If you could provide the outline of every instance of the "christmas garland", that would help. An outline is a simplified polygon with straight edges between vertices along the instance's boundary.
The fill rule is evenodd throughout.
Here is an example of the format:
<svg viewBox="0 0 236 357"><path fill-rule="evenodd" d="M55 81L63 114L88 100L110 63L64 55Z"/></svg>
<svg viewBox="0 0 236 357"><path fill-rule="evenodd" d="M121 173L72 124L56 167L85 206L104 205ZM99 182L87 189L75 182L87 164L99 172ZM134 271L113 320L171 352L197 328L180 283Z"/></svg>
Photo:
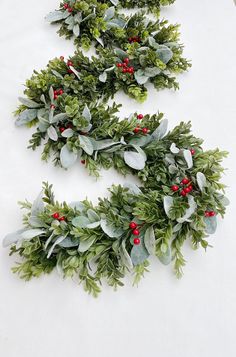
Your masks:
<svg viewBox="0 0 236 357"><path fill-rule="evenodd" d="M66 168L76 160L78 147L83 152L82 157L86 165L92 173L97 173L101 167L109 168L113 166L119 171L125 174L130 172L137 175L141 183L141 187L129 184L123 187L112 186L110 199L100 199L97 207L88 201L59 204L55 199L50 186L45 183L43 191L32 205L27 201L20 204L28 211L23 220L24 228L7 236L4 241L4 246L11 245L11 254L17 253L24 259L13 270L26 280L52 271L56 267L64 277L77 276L84 285L86 291L96 296L100 290L101 279L105 279L113 287L123 286L122 279L128 271L134 273L134 280L136 284L147 270L149 256L157 256L164 265L173 262L176 275L180 278L185 261L181 249L186 240L190 239L194 250L200 246L206 249L209 245L207 237L216 231L218 216L224 216L226 206L229 202L222 193L224 186L220 181L223 170L220 162L228 153L217 150L205 151L201 148L202 141L191 134L189 124L182 123L167 134L167 121L162 119L162 114L152 116L132 115L129 120L118 121L113 115L115 107L105 110L102 105L92 116L93 127L89 142L96 143L96 151L92 152L92 147L84 139L89 137L76 134L76 140L66 135L58 140L55 145L51 143L53 152L66 150L62 160ZM89 114L88 108L85 106L84 119ZM103 124L101 117L105 116ZM68 128L64 132L72 130Z"/></svg>
<svg viewBox="0 0 236 357"><path fill-rule="evenodd" d="M220 181L224 170L221 163L227 153L218 150L203 151L202 140L192 136L190 123L181 123L171 131L167 133L167 121L162 114L148 115L133 113L122 121L118 116L119 105L106 106L107 100L113 97L117 91L122 90L133 99L143 102L147 96L146 83L152 83L157 90L168 88L179 88L174 75L187 70L191 65L183 56L183 47L179 42L178 26L168 25L167 21L147 20L144 11L130 16L122 15L118 10L122 7L130 9L138 5L134 0L86 1L65 1L60 4L60 9L48 15L47 20L61 25L59 34L68 38L75 36L75 44L88 50L94 41L96 46L96 55L89 59L79 50L67 60L62 56L49 62L47 68L39 72L35 71L32 77L26 82L25 97L19 99L21 103L16 112L16 125L37 126L28 146L33 150L44 144L42 159L47 161L52 155L54 163L68 169L79 159L92 175L99 176L100 168L114 168L123 175L134 174L140 181L140 187L128 183L124 186L113 186L110 190L110 198L100 199L97 206L88 201L61 204L55 200L51 185L44 183L42 192L32 204L27 201L19 203L26 211L23 220L24 228L6 236L3 243L5 247L11 245L10 254L17 254L23 259L12 270L26 280L50 272L55 268L65 277L77 276L87 291L96 297L103 279L116 288L123 285L122 280L127 272L134 274L134 283L138 283L148 268L148 256L155 256L165 265L172 263L177 277L181 276L185 262L181 249L185 241L190 239L193 249L210 246L207 237L216 231L218 216L223 217L228 201L224 194L224 186ZM142 0L138 6L145 6L153 13L158 14L160 6L175 2L171 0Z"/></svg>
<svg viewBox="0 0 236 357"><path fill-rule="evenodd" d="M98 41L99 43L103 43L103 37L112 39L112 42L107 41L108 45L110 45L114 42L112 37L120 38L125 35L127 26L130 30L131 28L129 23L130 18L119 13L115 7L117 5L121 5L117 7L132 8L137 6L141 8L145 7L149 10L159 16L159 9L161 5L167 5L174 2L174 0L162 0L158 1L152 0L142 0L138 5L136 1L122 1L118 4L118 0L111 0L103 1L92 0L80 1L72 0L67 1L61 2L58 10L50 13L45 17L47 21L53 24L61 24L58 34L68 39L74 36L76 39L75 43L80 45L87 50L90 46L92 40ZM138 42L139 36L135 36L131 37L134 42Z"/></svg>

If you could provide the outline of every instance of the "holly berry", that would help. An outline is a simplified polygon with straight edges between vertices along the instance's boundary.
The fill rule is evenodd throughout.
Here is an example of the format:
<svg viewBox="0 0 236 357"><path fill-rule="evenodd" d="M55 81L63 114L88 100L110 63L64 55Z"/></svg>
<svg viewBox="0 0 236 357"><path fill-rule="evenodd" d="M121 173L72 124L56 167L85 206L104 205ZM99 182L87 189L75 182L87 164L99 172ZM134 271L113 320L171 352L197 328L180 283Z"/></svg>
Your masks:
<svg viewBox="0 0 236 357"><path fill-rule="evenodd" d="M87 162L85 160L81 160L81 164L85 165L84 164Z"/></svg>
<svg viewBox="0 0 236 357"><path fill-rule="evenodd" d="M60 60L63 61L64 61L64 56L60 56Z"/></svg>
<svg viewBox="0 0 236 357"><path fill-rule="evenodd" d="M142 133L146 135L148 132L149 131L148 128L147 129L146 127L142 129Z"/></svg>
<svg viewBox="0 0 236 357"><path fill-rule="evenodd" d="M51 216L55 219L59 219L60 216L58 212L55 213Z"/></svg>
<svg viewBox="0 0 236 357"><path fill-rule="evenodd" d="M134 229L132 232L133 235L138 236L140 233L141 232L137 229Z"/></svg>
<svg viewBox="0 0 236 357"><path fill-rule="evenodd" d="M186 190L182 190L180 193L181 196L185 197L187 194L185 191Z"/></svg>
<svg viewBox="0 0 236 357"><path fill-rule="evenodd" d="M209 214L210 217L214 217L216 214L214 211L210 211Z"/></svg>
<svg viewBox="0 0 236 357"><path fill-rule="evenodd" d="M184 185L186 185L190 182L188 178L185 178L180 182Z"/></svg>
<svg viewBox="0 0 236 357"><path fill-rule="evenodd" d="M196 154L195 153L196 151L194 149L190 149L191 154L192 156Z"/></svg>
<svg viewBox="0 0 236 357"><path fill-rule="evenodd" d="M140 129L141 128L137 127L132 131L136 134L139 133Z"/></svg>
<svg viewBox="0 0 236 357"><path fill-rule="evenodd" d="M65 130L65 128L64 127L60 127L59 129L62 134Z"/></svg>
<svg viewBox="0 0 236 357"><path fill-rule="evenodd" d="M175 185L173 185L172 184L171 189L173 192L177 192L179 190L179 186Z"/></svg>
<svg viewBox="0 0 236 357"><path fill-rule="evenodd" d="M137 119L142 120L144 117L144 115L142 114L138 114L137 117Z"/></svg>
<svg viewBox="0 0 236 357"><path fill-rule="evenodd" d="M140 239L139 238L135 238L133 241L133 242L135 245L139 245L140 243Z"/></svg>
<svg viewBox="0 0 236 357"><path fill-rule="evenodd" d="M59 218L59 221L65 221L65 217L63 216Z"/></svg>
<svg viewBox="0 0 236 357"><path fill-rule="evenodd" d="M133 230L136 229L137 225L135 222L130 222L129 227L129 228Z"/></svg>
<svg viewBox="0 0 236 357"><path fill-rule="evenodd" d="M56 107L53 103L52 105L51 103L50 108L54 110Z"/></svg>

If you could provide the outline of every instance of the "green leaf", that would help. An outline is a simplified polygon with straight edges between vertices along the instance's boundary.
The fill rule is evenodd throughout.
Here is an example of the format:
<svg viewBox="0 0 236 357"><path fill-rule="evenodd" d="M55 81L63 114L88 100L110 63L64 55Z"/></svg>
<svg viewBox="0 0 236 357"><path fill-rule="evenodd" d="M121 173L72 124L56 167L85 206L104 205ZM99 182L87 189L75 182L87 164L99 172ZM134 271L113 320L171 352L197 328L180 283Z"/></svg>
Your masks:
<svg viewBox="0 0 236 357"><path fill-rule="evenodd" d="M67 169L72 166L73 166L77 159L78 155L76 154L72 151L68 149L67 145L64 145L61 150L60 153L60 158L61 164L63 168Z"/></svg>
<svg viewBox="0 0 236 357"><path fill-rule="evenodd" d="M154 255L155 253L155 243L156 243L155 239L155 235L153 227L152 226L148 228L147 229L144 236L144 244L147 250L150 255Z"/></svg>

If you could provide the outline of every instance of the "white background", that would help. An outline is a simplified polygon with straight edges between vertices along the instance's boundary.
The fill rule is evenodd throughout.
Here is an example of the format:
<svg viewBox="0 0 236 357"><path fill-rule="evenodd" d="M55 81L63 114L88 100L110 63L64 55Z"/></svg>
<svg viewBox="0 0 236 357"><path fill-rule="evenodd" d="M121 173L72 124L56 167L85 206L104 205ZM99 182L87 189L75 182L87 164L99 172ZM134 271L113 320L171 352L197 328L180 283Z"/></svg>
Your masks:
<svg viewBox="0 0 236 357"><path fill-rule="evenodd" d="M88 357L148 356L177 357L221 357L225 355L232 357L236 356L236 248L235 225L235 160L235 137L236 35L236 9L232 0L178 0L175 5L163 10L162 15L174 23L181 23L182 41L186 46L185 55L192 60L193 66L189 73L180 76L180 92L167 91L156 93L153 89L146 104L140 105L122 95L117 95L117 101L123 102L122 117L137 109L141 113L163 111L173 127L181 120L192 120L194 133L205 139L205 149L218 147L231 152L224 164L229 169L223 181L229 186L227 193L231 201L225 220L220 222L217 233L210 239L214 247L207 252L201 251L193 252L187 245L184 256L188 261L183 279L179 281L173 276L171 267L164 267L154 259L151 265L151 271L136 289L132 287L131 278L126 278L126 287L115 292L105 286L99 298L93 299L71 280L63 281L55 274L25 283L11 273L10 269L16 258L9 258L7 250L0 249L0 356L5 357L70 357L78 355ZM87 197L96 202L96 197L107 194L106 188L112 184L124 182L124 178L111 171L102 173L102 178L97 182L86 173L79 163L69 173L40 162L40 150L32 152L25 148L31 135L30 130L15 128L12 113L16 107L18 95L23 91L23 84L33 70L45 67L49 59L61 55L67 56L73 52L73 44L58 37L55 28L44 22L44 15L58 6L58 0L11 0L0 0L1 10L0 39L1 50L0 61L0 102L0 160L1 164L0 183L0 234L2 239L6 233L18 229L21 224L21 214L16 202L25 198L33 199L39 191L43 179L53 183L58 199L70 201Z"/></svg>

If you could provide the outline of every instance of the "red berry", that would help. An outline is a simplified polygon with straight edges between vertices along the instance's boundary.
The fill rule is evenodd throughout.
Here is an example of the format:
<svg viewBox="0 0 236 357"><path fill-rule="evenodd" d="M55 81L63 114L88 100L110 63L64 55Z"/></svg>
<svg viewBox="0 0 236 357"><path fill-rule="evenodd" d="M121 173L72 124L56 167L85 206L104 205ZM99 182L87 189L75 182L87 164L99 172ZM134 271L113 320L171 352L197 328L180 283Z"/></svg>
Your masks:
<svg viewBox="0 0 236 357"><path fill-rule="evenodd" d="M85 165L84 164L87 162L85 160L81 160L81 164Z"/></svg>
<svg viewBox="0 0 236 357"><path fill-rule="evenodd" d="M206 216L204 217L209 217L210 216L209 211L205 211L204 215Z"/></svg>
<svg viewBox="0 0 236 357"><path fill-rule="evenodd" d="M140 129L141 128L136 127L133 131L135 134L139 133Z"/></svg>
<svg viewBox="0 0 236 357"><path fill-rule="evenodd" d="M65 130L65 128L64 127L60 127L59 129L62 134Z"/></svg>
<svg viewBox="0 0 236 357"><path fill-rule="evenodd" d="M142 130L143 134L147 134L149 130L148 128L143 128Z"/></svg>
<svg viewBox="0 0 236 357"><path fill-rule="evenodd" d="M56 107L53 103L52 105L51 103L50 108L54 110Z"/></svg>
<svg viewBox="0 0 236 357"><path fill-rule="evenodd" d="M133 242L135 245L139 245L140 243L140 239L139 238L135 238L133 241Z"/></svg>
<svg viewBox="0 0 236 357"><path fill-rule="evenodd" d="M130 222L129 227L129 228L133 230L134 229L138 226L137 225L135 222Z"/></svg>
<svg viewBox="0 0 236 357"><path fill-rule="evenodd" d="M180 188L176 185L173 185L171 188L171 189L173 192L177 192L179 189Z"/></svg>
<svg viewBox="0 0 236 357"><path fill-rule="evenodd" d="M60 60L63 61L64 61L64 56L60 56Z"/></svg>
<svg viewBox="0 0 236 357"><path fill-rule="evenodd" d="M190 149L191 154L192 156L195 155L195 150L194 149Z"/></svg>
<svg viewBox="0 0 236 357"><path fill-rule="evenodd" d="M55 219L59 219L60 216L58 212L55 213L51 216Z"/></svg>
<svg viewBox="0 0 236 357"><path fill-rule="evenodd" d="M180 193L181 196L185 197L187 194L185 191L186 190L182 190Z"/></svg>
<svg viewBox="0 0 236 357"><path fill-rule="evenodd" d="M64 93L63 89L60 89L58 92L59 95L62 95Z"/></svg>
<svg viewBox="0 0 236 357"><path fill-rule="evenodd" d="M65 217L63 216L59 218L59 221L65 221Z"/></svg>
<svg viewBox="0 0 236 357"><path fill-rule="evenodd" d="M216 214L214 211L210 211L209 214L210 217L214 217Z"/></svg>
<svg viewBox="0 0 236 357"><path fill-rule="evenodd" d="M138 116L137 114L137 119L142 120L144 118L143 114L139 114Z"/></svg>
<svg viewBox="0 0 236 357"><path fill-rule="evenodd" d="M140 233L141 232L137 229L134 229L132 232L133 235L138 236Z"/></svg>
<svg viewBox="0 0 236 357"><path fill-rule="evenodd" d="M186 185L190 182L188 178L185 178L180 182L184 185Z"/></svg>
<svg viewBox="0 0 236 357"><path fill-rule="evenodd" d="M121 63L117 63L117 67L119 68L123 67L123 64Z"/></svg>
<svg viewBox="0 0 236 357"><path fill-rule="evenodd" d="M130 60L129 60L128 56L127 58L124 58L123 62L126 64L128 64Z"/></svg>
<svg viewBox="0 0 236 357"><path fill-rule="evenodd" d="M192 190L188 187L187 186L184 190L186 194L190 193L191 191Z"/></svg>

